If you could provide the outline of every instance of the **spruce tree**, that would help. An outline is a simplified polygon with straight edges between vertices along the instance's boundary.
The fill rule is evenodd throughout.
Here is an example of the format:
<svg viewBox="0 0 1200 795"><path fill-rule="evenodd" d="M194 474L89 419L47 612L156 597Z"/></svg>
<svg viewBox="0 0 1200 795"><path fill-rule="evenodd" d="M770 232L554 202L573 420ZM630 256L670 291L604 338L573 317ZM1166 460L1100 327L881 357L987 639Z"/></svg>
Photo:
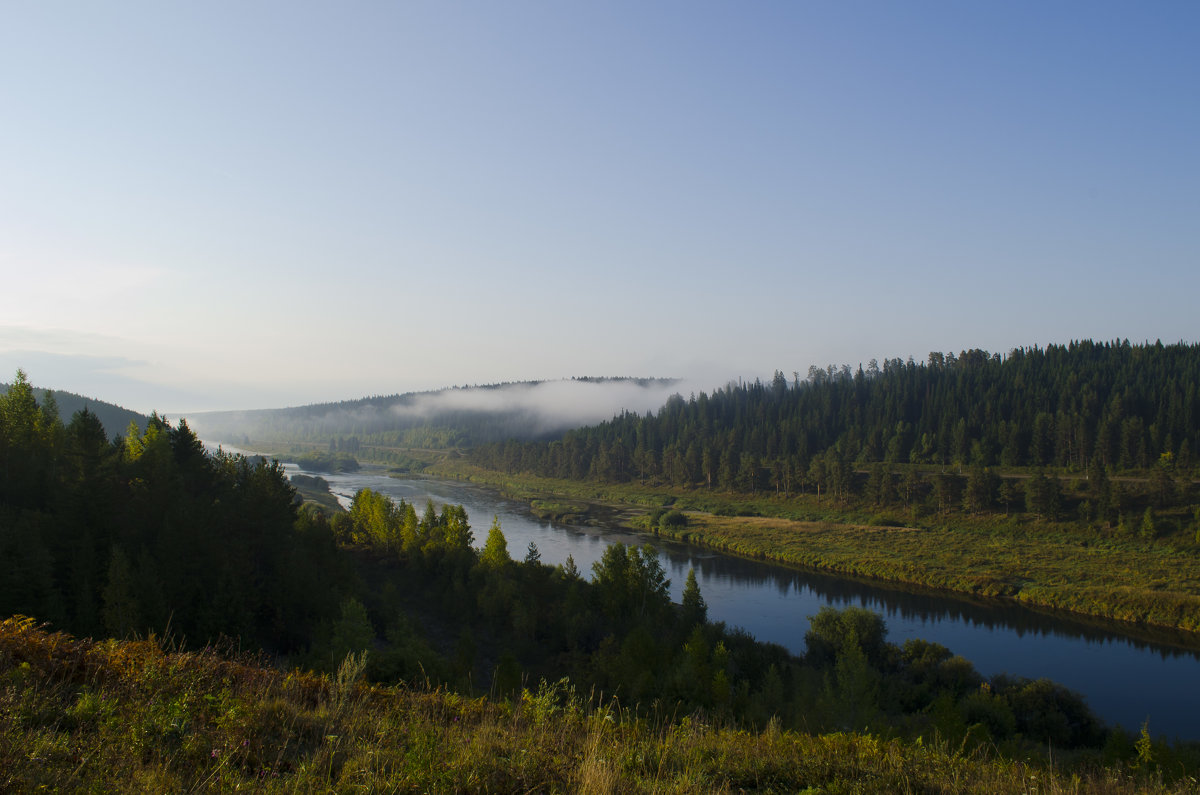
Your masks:
<svg viewBox="0 0 1200 795"><path fill-rule="evenodd" d="M689 629L695 625L705 623L707 616L707 606L701 594L695 575L694 569L689 569L682 595L682 610L683 626Z"/></svg>

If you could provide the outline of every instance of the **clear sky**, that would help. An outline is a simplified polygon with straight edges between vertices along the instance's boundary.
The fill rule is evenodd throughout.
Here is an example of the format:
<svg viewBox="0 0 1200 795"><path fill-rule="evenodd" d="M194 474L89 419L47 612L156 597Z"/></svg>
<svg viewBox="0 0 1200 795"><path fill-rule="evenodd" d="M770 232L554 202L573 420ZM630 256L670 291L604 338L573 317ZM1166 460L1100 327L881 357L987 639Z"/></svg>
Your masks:
<svg viewBox="0 0 1200 795"><path fill-rule="evenodd" d="M34 382L173 416L200 409L282 406L464 384L577 376L675 376L714 386L741 377L976 347L992 351L1085 338L1196 342L1200 288L1200 3L1192 2L557 2L122 2L8 2L0 14L0 381L22 366Z"/></svg>

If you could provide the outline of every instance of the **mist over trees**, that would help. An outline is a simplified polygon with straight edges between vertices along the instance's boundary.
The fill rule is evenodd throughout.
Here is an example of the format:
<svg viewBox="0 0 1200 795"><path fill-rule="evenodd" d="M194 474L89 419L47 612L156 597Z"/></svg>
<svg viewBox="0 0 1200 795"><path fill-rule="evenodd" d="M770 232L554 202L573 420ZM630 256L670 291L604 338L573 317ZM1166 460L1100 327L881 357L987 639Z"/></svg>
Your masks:
<svg viewBox="0 0 1200 795"><path fill-rule="evenodd" d="M554 438L565 430L612 417L625 406L659 406L679 382L673 379L627 378L576 378L564 381L538 381L451 388L271 410L198 413L190 419L203 438L235 445L249 441L327 444L330 452L358 453L363 447L408 447L437 448L461 447L508 439L532 440Z"/></svg>

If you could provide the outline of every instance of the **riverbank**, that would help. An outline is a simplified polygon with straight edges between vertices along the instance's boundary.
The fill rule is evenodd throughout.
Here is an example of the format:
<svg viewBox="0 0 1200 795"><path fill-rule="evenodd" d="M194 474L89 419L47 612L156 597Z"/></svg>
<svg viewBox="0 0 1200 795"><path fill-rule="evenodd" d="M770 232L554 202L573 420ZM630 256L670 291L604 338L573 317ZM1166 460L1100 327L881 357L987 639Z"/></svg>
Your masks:
<svg viewBox="0 0 1200 795"><path fill-rule="evenodd" d="M631 484L597 484L524 476L511 476L471 466L461 460L445 459L429 467L431 474L487 485L522 501L603 505L620 516L627 527L733 554L828 572L978 596L1012 599L1025 605L1064 611L1131 626L1182 631L1200 641L1200 578L1195 556L1163 544L1084 531L1064 524L1013 519L1002 522L961 519L874 523L848 509L803 498L760 497L749 501L709 492L696 493ZM651 528L650 513L667 505L685 517L683 525L662 523Z"/></svg>

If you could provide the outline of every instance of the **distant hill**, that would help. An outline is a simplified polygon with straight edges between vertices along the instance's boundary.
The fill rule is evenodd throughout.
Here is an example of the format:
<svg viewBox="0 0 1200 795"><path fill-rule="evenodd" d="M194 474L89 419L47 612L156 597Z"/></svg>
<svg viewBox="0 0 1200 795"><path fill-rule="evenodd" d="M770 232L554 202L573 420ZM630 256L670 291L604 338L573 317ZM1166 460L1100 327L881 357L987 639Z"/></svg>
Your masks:
<svg viewBox="0 0 1200 795"><path fill-rule="evenodd" d="M149 420L148 416L124 408L114 404L69 392L35 387L34 393L39 405L43 402L47 391L51 391L58 406L60 419L65 423L69 423L76 412L86 408L98 417L110 439L117 435L125 436L130 422L135 422L143 429ZM11 384L0 384L0 394L7 394Z"/></svg>
<svg viewBox="0 0 1200 795"><path fill-rule="evenodd" d="M451 388L269 410L212 412L190 415L189 424L204 439L238 445L249 441L328 444L332 451L357 452L359 446L460 447L508 439L535 440L552 438L569 429L607 420L626 411L650 411L664 404L679 384L676 379L650 378L577 378L568 380L522 382Z"/></svg>

